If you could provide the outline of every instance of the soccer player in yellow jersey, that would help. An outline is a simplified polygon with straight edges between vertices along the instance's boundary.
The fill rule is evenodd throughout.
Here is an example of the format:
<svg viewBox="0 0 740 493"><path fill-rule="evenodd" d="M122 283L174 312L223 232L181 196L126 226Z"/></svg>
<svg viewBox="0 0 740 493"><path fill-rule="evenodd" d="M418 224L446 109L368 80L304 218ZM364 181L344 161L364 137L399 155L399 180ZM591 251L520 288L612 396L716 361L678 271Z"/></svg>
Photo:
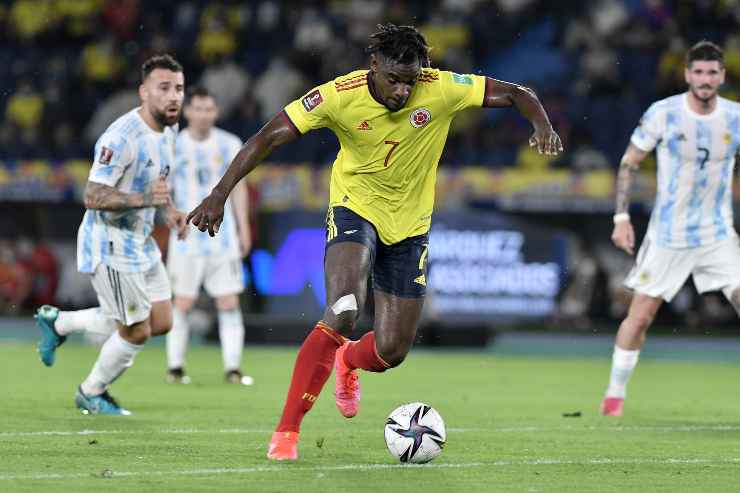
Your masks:
<svg viewBox="0 0 740 493"><path fill-rule="evenodd" d="M413 27L387 24L370 37L370 70L358 70L315 88L289 105L246 142L217 186L188 217L200 230L215 235L222 220L225 200L236 184L276 148L315 128L328 127L337 135L341 148L334 163L331 178L325 261L327 305L322 319L308 335L298 353L282 416L267 450L269 460L296 460L300 422L311 408L334 367L336 371L336 405L345 417L353 417L358 411L360 396L357 368L379 373L402 363L414 340L425 294L428 235L433 207L436 171L452 118L459 112L470 107L516 107L535 127L529 143L545 154L557 154L563 147L536 95L528 88L478 75L465 75L429 68L428 47L422 35ZM366 281L372 274L375 306L374 329L357 341L348 340L367 298Z"/></svg>

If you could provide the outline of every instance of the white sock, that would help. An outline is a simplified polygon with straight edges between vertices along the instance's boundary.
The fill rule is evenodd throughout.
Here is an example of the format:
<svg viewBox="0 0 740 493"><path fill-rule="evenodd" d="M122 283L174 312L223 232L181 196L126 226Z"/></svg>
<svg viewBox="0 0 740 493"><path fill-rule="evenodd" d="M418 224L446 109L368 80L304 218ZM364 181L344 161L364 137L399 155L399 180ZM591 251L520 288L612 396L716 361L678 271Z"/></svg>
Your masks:
<svg viewBox="0 0 740 493"><path fill-rule="evenodd" d="M126 369L132 366L135 356L141 349L144 345L137 345L124 340L116 330L105 343L101 349L99 356L91 372L81 385L82 391L87 395L98 395L104 392L108 386L114 382Z"/></svg>
<svg viewBox="0 0 740 493"><path fill-rule="evenodd" d="M625 350L615 345L613 354L610 381L606 396L611 397L626 398L626 386L635 368L638 361L640 350Z"/></svg>
<svg viewBox="0 0 740 493"><path fill-rule="evenodd" d="M184 368L189 335L189 330L186 313L176 308L173 311L173 324L171 330L167 333L166 340L166 348L168 369L180 368Z"/></svg>
<svg viewBox="0 0 740 493"><path fill-rule="evenodd" d="M67 335L74 332L86 332L104 335L107 339L117 328L116 321L103 315L102 310L98 307L88 309L73 311L60 311L54 325L55 330L61 335Z"/></svg>
<svg viewBox="0 0 740 493"><path fill-rule="evenodd" d="M231 310L218 310L219 335L221 343L223 363L225 371L240 370L244 340L244 328L241 310L238 308Z"/></svg>

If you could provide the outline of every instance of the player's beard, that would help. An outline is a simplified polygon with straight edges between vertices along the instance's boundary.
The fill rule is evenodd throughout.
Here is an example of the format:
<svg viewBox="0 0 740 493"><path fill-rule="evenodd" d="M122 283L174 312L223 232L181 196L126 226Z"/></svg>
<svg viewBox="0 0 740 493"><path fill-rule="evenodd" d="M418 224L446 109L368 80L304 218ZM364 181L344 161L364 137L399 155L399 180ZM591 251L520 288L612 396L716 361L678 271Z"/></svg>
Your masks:
<svg viewBox="0 0 740 493"><path fill-rule="evenodd" d="M173 116L169 116L166 111L156 111L152 112L152 116L159 125L163 126L171 126L177 123L179 119L180 114L180 110Z"/></svg>
<svg viewBox="0 0 740 493"><path fill-rule="evenodd" d="M702 86L703 87L693 88L692 86L691 91L696 99L704 103L708 103L714 99L717 95L717 90L710 87L706 87ZM708 96L704 97L700 95L700 91L707 89L710 91Z"/></svg>

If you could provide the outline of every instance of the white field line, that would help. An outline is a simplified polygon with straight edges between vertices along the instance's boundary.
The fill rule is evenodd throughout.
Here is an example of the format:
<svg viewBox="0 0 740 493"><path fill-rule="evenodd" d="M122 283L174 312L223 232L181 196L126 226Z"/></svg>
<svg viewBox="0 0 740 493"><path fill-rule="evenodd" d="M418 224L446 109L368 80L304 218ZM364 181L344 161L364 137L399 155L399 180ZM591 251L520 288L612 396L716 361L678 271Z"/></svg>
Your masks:
<svg viewBox="0 0 740 493"><path fill-rule="evenodd" d="M574 431L630 432L664 432L668 433L681 432L700 432L713 431L717 432L740 431L740 425L686 425L682 426L573 426L551 427L512 427L490 428L447 428L448 433L520 433ZM232 428L227 429L169 428L152 430L97 430L87 429L79 431L54 430L46 431L20 431L0 432L0 440L7 438L36 437L43 436L76 436L126 434L150 434L154 433L167 434L198 434L211 433L234 434L267 434L272 433L273 429L254 429ZM350 433L379 433L378 430L362 429L353 429ZM326 430L330 432L339 430Z"/></svg>
<svg viewBox="0 0 740 493"><path fill-rule="evenodd" d="M689 458L639 459L620 459L598 458L578 460L543 458L522 460L502 460L486 463L481 462L459 463L436 463L419 465L409 464L355 464L328 466L297 467L293 465L283 465L237 468L208 468L183 470L127 471L114 471L106 469L98 472L94 472L59 474L49 473L40 474L0 475L0 481L35 480L58 480L88 478L168 477L187 476L202 476L267 473L310 472L317 473L351 471L381 471L395 469L409 470L486 468L520 466L576 465L587 466L612 465L688 465L717 465L740 464L740 458L723 458L711 459Z"/></svg>

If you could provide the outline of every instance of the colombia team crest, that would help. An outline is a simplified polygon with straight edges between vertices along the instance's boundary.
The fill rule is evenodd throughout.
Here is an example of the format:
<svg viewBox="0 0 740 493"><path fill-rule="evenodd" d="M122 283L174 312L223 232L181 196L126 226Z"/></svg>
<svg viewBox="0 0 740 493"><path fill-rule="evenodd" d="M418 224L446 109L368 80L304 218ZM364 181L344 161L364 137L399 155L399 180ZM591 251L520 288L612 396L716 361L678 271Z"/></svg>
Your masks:
<svg viewBox="0 0 740 493"><path fill-rule="evenodd" d="M431 119L431 114L429 110L425 108L418 108L411 112L410 117L410 122L413 127L417 128L421 128L427 125Z"/></svg>

